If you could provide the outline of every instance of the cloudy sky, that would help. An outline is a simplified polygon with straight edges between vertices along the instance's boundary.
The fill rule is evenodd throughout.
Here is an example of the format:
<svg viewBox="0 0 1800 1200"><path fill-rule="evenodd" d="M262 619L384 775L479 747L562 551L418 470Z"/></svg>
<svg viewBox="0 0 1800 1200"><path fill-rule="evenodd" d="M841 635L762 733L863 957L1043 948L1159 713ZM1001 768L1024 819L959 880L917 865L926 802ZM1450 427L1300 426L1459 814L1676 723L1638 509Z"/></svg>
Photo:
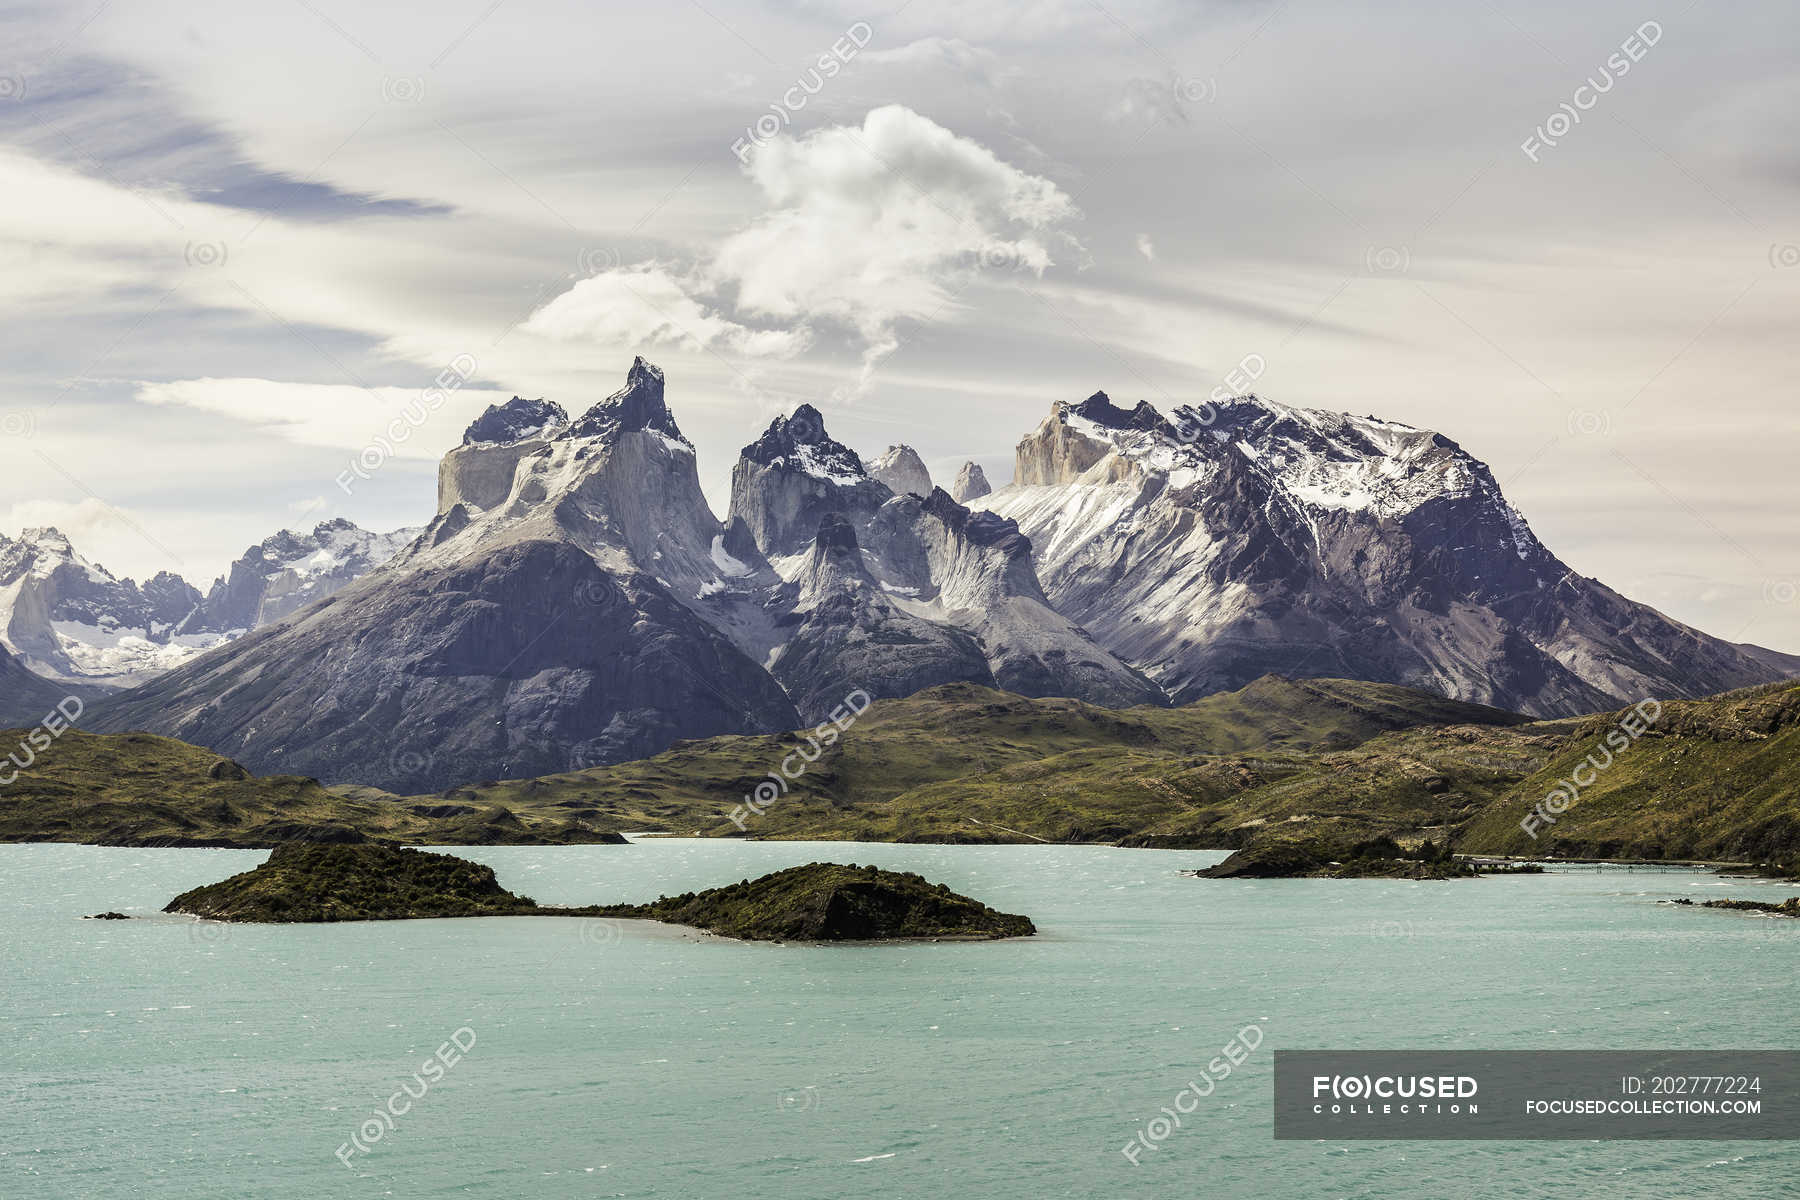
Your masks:
<svg viewBox="0 0 1800 1200"><path fill-rule="evenodd" d="M0 8L0 456L0 532L53 522L115 572L179 571L201 585L274 529L340 516L383 530L431 516L436 458L485 404L519 392L580 409L617 388L634 353L659 362L717 508L736 452L779 410L815 402L835 435L869 454L908 441L942 478L971 456L1004 483L1014 443L1057 401L1104 389L1124 404L1200 402L1250 354L1267 364L1255 390L1285 403L1374 414L1441 430L1487 461L1547 544L1575 568L1721 636L1800 651L1795 313L1800 296L1800 22L1790 4L1314 3L1303 0L1034 0L593 5L560 0L255 0L230 6L79 0ZM364 479L338 485L354 458L398 420L409 436Z"/></svg>

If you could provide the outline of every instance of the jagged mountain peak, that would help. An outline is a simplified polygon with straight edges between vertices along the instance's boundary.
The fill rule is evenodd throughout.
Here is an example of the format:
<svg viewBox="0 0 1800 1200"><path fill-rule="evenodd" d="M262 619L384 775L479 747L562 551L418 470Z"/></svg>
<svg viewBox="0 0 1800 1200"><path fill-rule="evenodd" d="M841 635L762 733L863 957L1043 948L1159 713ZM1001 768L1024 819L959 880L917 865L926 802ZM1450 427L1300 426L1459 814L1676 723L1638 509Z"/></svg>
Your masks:
<svg viewBox="0 0 1800 1200"><path fill-rule="evenodd" d="M31 546L46 552L72 558L77 556L71 540L55 526L24 528L15 544Z"/></svg>
<svg viewBox="0 0 1800 1200"><path fill-rule="evenodd" d="M993 490L980 466L972 461L967 461L962 466L951 488L951 497L959 502L965 502L990 494Z"/></svg>
<svg viewBox="0 0 1800 1200"><path fill-rule="evenodd" d="M854 450L832 438L826 430L822 414L810 404L800 404L790 416L775 418L758 440L743 448L742 458L765 467L796 469L815 478L836 484L853 485L867 481L869 476L860 457Z"/></svg>
<svg viewBox="0 0 1800 1200"><path fill-rule="evenodd" d="M942 488L934 488L923 504L922 511L938 520L967 539L972 545L984 547L1001 547L1010 552L1029 554L1029 544L1020 532L1016 521L996 513L971 509L956 500Z"/></svg>
<svg viewBox="0 0 1800 1200"><path fill-rule="evenodd" d="M465 430L462 445L505 444L551 435L569 424L567 413L560 404L542 399L530 400L515 395L503 405L491 405Z"/></svg>
<svg viewBox="0 0 1800 1200"><path fill-rule="evenodd" d="M933 485L928 470L917 452L908 444L889 445L888 449L867 465L869 475L885 485L897 495L908 494L928 496Z"/></svg>
<svg viewBox="0 0 1800 1200"><path fill-rule="evenodd" d="M1111 429L1126 429L1149 430L1168 427L1161 413L1147 401L1140 401L1132 410L1125 410L1115 405L1105 391L1097 391L1077 405L1057 404L1057 412L1067 412Z"/></svg>
<svg viewBox="0 0 1800 1200"><path fill-rule="evenodd" d="M662 370L638 356L629 369L625 386L590 408L560 436L566 438L615 438L621 433L650 430L662 433L691 448L691 442L682 434L665 402L665 378Z"/></svg>

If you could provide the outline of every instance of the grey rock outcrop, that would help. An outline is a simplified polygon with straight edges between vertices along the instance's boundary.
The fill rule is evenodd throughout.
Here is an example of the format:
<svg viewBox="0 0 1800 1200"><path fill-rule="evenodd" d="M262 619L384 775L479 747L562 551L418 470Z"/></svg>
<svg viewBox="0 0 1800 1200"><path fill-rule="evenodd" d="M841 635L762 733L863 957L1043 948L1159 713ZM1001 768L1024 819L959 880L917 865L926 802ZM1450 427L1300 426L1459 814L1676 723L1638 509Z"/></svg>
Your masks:
<svg viewBox="0 0 1800 1200"><path fill-rule="evenodd" d="M899 606L864 565L854 528L838 513L824 517L796 581L801 593L792 615L794 627L776 655L772 670L808 724L821 720L857 689L877 698L903 696L943 683L966 682L997 686L980 645L965 631L910 614Z"/></svg>
<svg viewBox="0 0 1800 1200"><path fill-rule="evenodd" d="M950 496L960 504L991 494L992 489L981 467L971 460L963 464L950 491Z"/></svg>
<svg viewBox="0 0 1800 1200"><path fill-rule="evenodd" d="M885 485L896 495L913 494L924 497L931 493L933 485L927 468L915 450L907 445L890 445L886 451L869 463L867 469L869 476Z"/></svg>
<svg viewBox="0 0 1800 1200"><path fill-rule="evenodd" d="M790 416L776 418L758 440L745 447L731 475L731 518L741 521L762 553L771 558L784 558L805 552L824 518L836 513L851 517L853 526L859 526L893 495L892 490L868 475L855 451L829 437L820 412L804 403Z"/></svg>

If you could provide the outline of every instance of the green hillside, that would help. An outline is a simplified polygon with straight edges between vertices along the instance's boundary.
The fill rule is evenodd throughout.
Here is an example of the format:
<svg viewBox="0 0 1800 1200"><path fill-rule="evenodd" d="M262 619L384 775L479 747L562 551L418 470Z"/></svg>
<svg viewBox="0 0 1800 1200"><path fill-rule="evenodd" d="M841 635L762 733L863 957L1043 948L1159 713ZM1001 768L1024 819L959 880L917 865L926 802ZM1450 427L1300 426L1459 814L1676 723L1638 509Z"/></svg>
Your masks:
<svg viewBox="0 0 1800 1200"><path fill-rule="evenodd" d="M905 699L876 702L830 746L816 746L802 734L716 738L684 743L649 759L534 779L483 783L404 801L414 805L501 806L522 814L563 813L620 827L719 836L739 836L735 810L750 837L855 840L1108 841L1190 809L1219 768L1200 757L1250 751L1295 753L1355 745L1385 730L1440 721L1522 723L1526 718L1393 685L1334 680L1290 681L1271 676L1179 708L1104 709L1067 699L1031 699L969 684L938 686ZM760 816L743 807L760 785L772 800ZM794 775L784 794L774 779L785 759Z"/></svg>

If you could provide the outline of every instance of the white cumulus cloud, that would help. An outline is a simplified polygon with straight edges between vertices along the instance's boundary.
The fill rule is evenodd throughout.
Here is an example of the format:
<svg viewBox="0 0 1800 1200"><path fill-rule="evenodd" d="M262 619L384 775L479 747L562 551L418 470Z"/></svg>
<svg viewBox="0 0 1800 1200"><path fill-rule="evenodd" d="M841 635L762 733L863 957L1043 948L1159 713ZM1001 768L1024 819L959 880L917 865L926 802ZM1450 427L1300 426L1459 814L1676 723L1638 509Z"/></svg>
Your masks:
<svg viewBox="0 0 1800 1200"><path fill-rule="evenodd" d="M757 330L729 320L690 293L690 285L658 263L646 263L603 271L584 279L540 309L524 325L525 330L559 340L595 342L628 350L655 344L678 345L691 349L723 346L751 356L786 357L804 349L809 339L805 329Z"/></svg>
<svg viewBox="0 0 1800 1200"><path fill-rule="evenodd" d="M982 146L903 106L889 105L869 112L861 127L829 126L797 139L779 137L756 150L749 171L771 207L761 218L723 242L710 267L715 279L735 287L738 307L749 313L794 320L833 319L853 327L865 342L865 372L896 346L898 321L933 319L955 299L955 286L973 280L985 267L992 280L1018 269L1040 275L1052 262L1052 246L1075 243L1063 228L1080 214L1071 199L1051 181L1013 167Z"/></svg>

